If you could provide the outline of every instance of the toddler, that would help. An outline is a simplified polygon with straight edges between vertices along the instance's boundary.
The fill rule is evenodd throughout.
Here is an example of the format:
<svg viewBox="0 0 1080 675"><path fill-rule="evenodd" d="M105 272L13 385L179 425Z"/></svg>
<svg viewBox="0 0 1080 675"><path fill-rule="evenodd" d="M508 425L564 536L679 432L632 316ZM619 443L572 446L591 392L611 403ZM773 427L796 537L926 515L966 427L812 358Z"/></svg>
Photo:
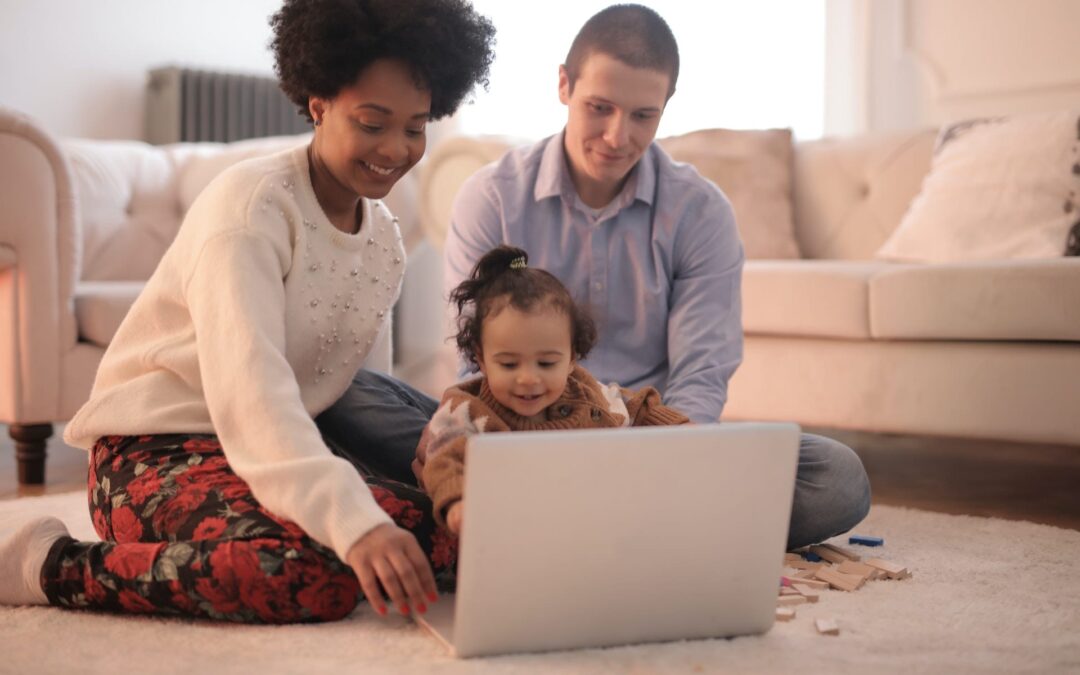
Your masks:
<svg viewBox="0 0 1080 675"><path fill-rule="evenodd" d="M453 290L449 299L458 307L457 347L463 356L479 368L481 376L448 388L438 409L421 437L413 469L432 500L435 517L457 535L461 530L465 445L469 436L486 432L573 429L686 424L690 419L673 409L662 405L659 393L650 386L636 392L598 382L577 362L585 358L597 339L594 323L584 308L578 306L558 279L544 270L528 268L525 250L502 245L482 256L469 277Z"/></svg>

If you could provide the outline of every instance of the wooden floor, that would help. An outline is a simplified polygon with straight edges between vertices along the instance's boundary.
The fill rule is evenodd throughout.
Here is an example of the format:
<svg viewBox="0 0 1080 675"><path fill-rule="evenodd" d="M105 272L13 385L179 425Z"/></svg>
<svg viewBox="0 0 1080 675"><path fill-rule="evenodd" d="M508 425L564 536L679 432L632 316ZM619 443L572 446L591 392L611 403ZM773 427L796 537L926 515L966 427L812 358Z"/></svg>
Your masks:
<svg viewBox="0 0 1080 675"><path fill-rule="evenodd" d="M901 506L947 513L998 517L1007 519L1024 520L1080 530L1080 446L1051 445L965 439L917 437L819 429L806 430L839 439L857 451L870 477L874 503Z"/></svg>
<svg viewBox="0 0 1080 675"><path fill-rule="evenodd" d="M979 515L1037 522L1080 530L1080 446L1048 445L965 439L902 436L824 429L805 429L843 441L860 455L869 474L875 504L896 505L947 513ZM45 486L23 487L17 486L13 444L4 427L0 437L0 500L85 489L87 454L62 444L60 424L49 445ZM434 395L442 390L447 380L453 378L453 364L444 360L436 364L429 363L419 371L398 373L417 387Z"/></svg>

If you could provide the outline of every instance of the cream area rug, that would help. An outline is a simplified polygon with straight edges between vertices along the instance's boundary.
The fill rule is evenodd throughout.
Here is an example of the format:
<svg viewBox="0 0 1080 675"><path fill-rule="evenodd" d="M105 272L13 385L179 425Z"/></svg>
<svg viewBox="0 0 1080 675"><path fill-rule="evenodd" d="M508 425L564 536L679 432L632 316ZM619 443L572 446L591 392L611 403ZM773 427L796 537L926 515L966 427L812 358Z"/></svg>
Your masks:
<svg viewBox="0 0 1080 675"><path fill-rule="evenodd" d="M430 673L785 673L1080 673L1080 532L1027 523L876 506L856 531L886 538L885 547L865 550L906 565L915 577L902 581L872 581L857 592L824 591L819 603L798 605L796 618L759 636L457 661L446 656L441 646L407 619L380 619L363 604L347 620L333 624L269 627L115 615L44 608L0 608L0 672L23 673ZM64 520L76 537L91 538L92 530L83 493L0 501L0 518L53 514ZM827 615L838 618L840 636L818 635L812 618Z"/></svg>

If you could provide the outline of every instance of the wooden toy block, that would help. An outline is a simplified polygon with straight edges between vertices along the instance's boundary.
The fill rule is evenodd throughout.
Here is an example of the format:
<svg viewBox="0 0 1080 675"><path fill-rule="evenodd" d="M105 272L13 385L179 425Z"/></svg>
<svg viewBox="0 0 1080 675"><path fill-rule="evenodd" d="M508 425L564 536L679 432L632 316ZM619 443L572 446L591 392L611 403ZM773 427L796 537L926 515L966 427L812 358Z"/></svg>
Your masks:
<svg viewBox="0 0 1080 675"><path fill-rule="evenodd" d="M881 546L885 543L883 538L864 535L853 535L849 537L848 543L854 545L860 545L872 547Z"/></svg>
<svg viewBox="0 0 1080 675"><path fill-rule="evenodd" d="M806 598L809 603L816 603L819 599L819 593L812 588L803 584L797 584L791 589Z"/></svg>
<svg viewBox="0 0 1080 675"><path fill-rule="evenodd" d="M803 595L801 592L792 587L782 587L779 592L779 596L792 595Z"/></svg>
<svg viewBox="0 0 1080 675"><path fill-rule="evenodd" d="M849 559L849 558L840 553L833 550L823 545L816 545L811 547L811 551L822 559L835 564L841 563Z"/></svg>
<svg viewBox="0 0 1080 675"><path fill-rule="evenodd" d="M786 567L789 567L797 569L804 569L815 570L822 566L821 562L813 563L801 559L796 561L794 560L786 562Z"/></svg>
<svg viewBox="0 0 1080 675"><path fill-rule="evenodd" d="M828 635L839 635L839 627L835 619L828 617L819 617L815 619L815 625L819 634Z"/></svg>
<svg viewBox="0 0 1080 675"><path fill-rule="evenodd" d="M828 583L817 579L797 577L785 577L791 586L802 585L817 590L826 590L830 587Z"/></svg>
<svg viewBox="0 0 1080 675"><path fill-rule="evenodd" d="M794 553L784 553L784 562L793 561L802 561L803 559L801 555Z"/></svg>
<svg viewBox="0 0 1080 675"><path fill-rule="evenodd" d="M871 566L864 563L852 561L846 561L837 566L836 571L847 574L853 574L864 578L869 579L877 568Z"/></svg>
<svg viewBox="0 0 1080 675"><path fill-rule="evenodd" d="M824 568L816 571L816 578L829 583L833 587L850 592L859 589L863 582L862 578L857 576L842 573L830 568Z"/></svg>
<svg viewBox="0 0 1080 675"><path fill-rule="evenodd" d="M861 560L861 556L853 551L834 544L827 543L823 543L818 545L819 546L830 550L843 556L849 560L856 561Z"/></svg>
<svg viewBox="0 0 1080 675"><path fill-rule="evenodd" d="M808 602L807 598L798 594L793 595L783 595L778 597L777 602L777 606L786 606L802 604Z"/></svg>
<svg viewBox="0 0 1080 675"><path fill-rule="evenodd" d="M777 607L775 617L777 621L785 622L794 619L796 615L796 610L791 607Z"/></svg>
<svg viewBox="0 0 1080 675"><path fill-rule="evenodd" d="M911 573L904 567L900 565L879 559L875 558L864 561L868 565L880 569L891 579L903 579L911 577Z"/></svg>

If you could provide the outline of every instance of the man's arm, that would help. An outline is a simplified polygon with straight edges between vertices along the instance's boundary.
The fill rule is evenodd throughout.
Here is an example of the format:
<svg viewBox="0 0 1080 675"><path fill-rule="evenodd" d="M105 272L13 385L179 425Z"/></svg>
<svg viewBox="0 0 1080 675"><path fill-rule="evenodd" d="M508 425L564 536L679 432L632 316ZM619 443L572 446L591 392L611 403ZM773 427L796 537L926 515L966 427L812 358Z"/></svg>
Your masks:
<svg viewBox="0 0 1080 675"><path fill-rule="evenodd" d="M497 197L491 183L492 165L482 169L468 179L459 191L452 209L450 226L444 246L444 296L449 297L450 292L470 275L474 266L485 253L503 243L503 225ZM459 361L458 377L466 377L471 371L464 361ZM448 314L451 324L456 315L456 307L448 305Z"/></svg>
<svg viewBox="0 0 1080 675"><path fill-rule="evenodd" d="M728 381L742 360L743 342L741 318L741 278L744 256L730 203L720 195L710 196L704 211L692 210L688 215L698 220L681 227L675 243L675 261L667 328L669 371L664 403L684 413L697 423L717 422L726 402Z"/></svg>

